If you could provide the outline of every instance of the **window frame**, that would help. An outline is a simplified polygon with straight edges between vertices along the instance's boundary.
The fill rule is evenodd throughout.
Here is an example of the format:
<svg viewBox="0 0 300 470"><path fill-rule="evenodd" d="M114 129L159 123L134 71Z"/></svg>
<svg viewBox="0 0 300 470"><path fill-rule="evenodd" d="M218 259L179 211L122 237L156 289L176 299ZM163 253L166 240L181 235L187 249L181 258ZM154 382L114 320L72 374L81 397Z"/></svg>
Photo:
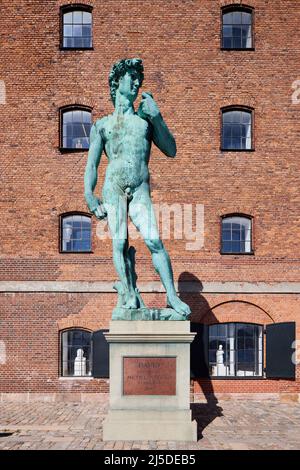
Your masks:
<svg viewBox="0 0 300 470"><path fill-rule="evenodd" d="M94 28L93 21L93 6L85 4L77 3L69 4L61 6L59 11L60 19L60 47L59 47L61 51L90 51L94 50L93 32ZM91 13L91 19L92 37L91 35L92 41L92 46L88 47L64 47L63 43L64 39L64 24L63 17L65 13L73 12L74 11L83 11Z"/></svg>
<svg viewBox="0 0 300 470"><path fill-rule="evenodd" d="M258 326L262 328L262 375L256 376L215 376L209 375L208 380L267 380L266 373L266 360L265 355L266 349L265 345L266 339L266 328L264 324L244 322L242 321L230 321L228 322L218 322L212 323L208 325L208 352L207 350L208 358L208 369L210 365L209 358L209 339L210 337L209 332L209 328L214 325L235 324L253 325Z"/></svg>
<svg viewBox="0 0 300 470"><path fill-rule="evenodd" d="M59 151L62 153L71 153L88 152L90 148L75 148L63 147L63 117L64 113L71 111L83 111L90 112L91 116L91 126L93 123L93 113L92 115L93 108L89 106L78 104L72 104L70 105L66 105L59 108Z"/></svg>
<svg viewBox="0 0 300 470"><path fill-rule="evenodd" d="M59 215L59 253L62 254L78 255L83 254L93 254L93 236L92 225L93 219L91 214L85 212L77 211L73 211L69 212L63 213ZM77 215L89 217L91 221L91 248L90 250L76 251L64 251L62 247L63 233L63 222L64 218L70 216L74 216L72 215Z"/></svg>
<svg viewBox="0 0 300 470"><path fill-rule="evenodd" d="M255 134L254 130L255 122L255 110L253 107L244 105L231 105L225 106L220 108L220 152L255 152ZM251 113L251 149L229 149L223 148L223 114L227 112L231 112L232 111L239 111Z"/></svg>
<svg viewBox="0 0 300 470"><path fill-rule="evenodd" d="M74 327L70 327L59 330L58 335L59 333L59 342L58 340L59 354L58 375L60 379L64 379L85 380L90 380L94 378L92 374L93 370L93 348L92 344L93 338L93 331L85 327L80 327L76 326ZM62 338L64 333L71 331L83 331L89 333L91 337L90 346L90 367L91 375L80 376L70 375L63 375L63 342Z"/></svg>
<svg viewBox="0 0 300 470"><path fill-rule="evenodd" d="M220 51L255 51L255 8L251 6L244 4L232 4L224 6L220 9ZM233 12L235 11L239 11L251 13L252 17L251 29L251 33L252 47L250 48L231 48L223 47L223 15L227 13Z"/></svg>
<svg viewBox="0 0 300 470"><path fill-rule="evenodd" d="M228 213L230 214L221 215L220 218L220 255L224 255L243 256L251 256L255 255L254 244L254 218L252 215L241 213ZM250 247L250 251L248 252L224 252L222 246L222 228L223 220L227 218L231 218L232 217L237 217L244 218L250 220L251 226L251 234Z"/></svg>

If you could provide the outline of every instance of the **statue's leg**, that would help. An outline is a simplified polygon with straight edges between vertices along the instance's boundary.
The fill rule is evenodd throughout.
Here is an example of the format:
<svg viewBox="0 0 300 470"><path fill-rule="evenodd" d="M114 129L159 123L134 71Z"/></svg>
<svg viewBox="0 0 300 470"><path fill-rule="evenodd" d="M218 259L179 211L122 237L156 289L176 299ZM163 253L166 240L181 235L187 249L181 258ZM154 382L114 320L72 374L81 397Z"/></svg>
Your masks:
<svg viewBox="0 0 300 470"><path fill-rule="evenodd" d="M104 202L104 206L107 212L108 224L112 238L113 254L113 260L115 268L119 276L123 289L125 301L122 307L129 308L137 308L138 302L135 290L132 281L132 277L128 270L127 253L128 249L127 218L127 199L122 195L115 193L109 199L106 197Z"/></svg>
<svg viewBox="0 0 300 470"><path fill-rule="evenodd" d="M134 194L133 198L129 205L129 215L132 221L143 237L147 246L151 252L153 264L161 279L167 293L168 304L175 310L182 315L187 316L190 314L190 309L188 305L181 301L177 295L174 284L172 268L170 258L160 238L155 216L154 210L150 196L150 192L148 184L142 184Z"/></svg>

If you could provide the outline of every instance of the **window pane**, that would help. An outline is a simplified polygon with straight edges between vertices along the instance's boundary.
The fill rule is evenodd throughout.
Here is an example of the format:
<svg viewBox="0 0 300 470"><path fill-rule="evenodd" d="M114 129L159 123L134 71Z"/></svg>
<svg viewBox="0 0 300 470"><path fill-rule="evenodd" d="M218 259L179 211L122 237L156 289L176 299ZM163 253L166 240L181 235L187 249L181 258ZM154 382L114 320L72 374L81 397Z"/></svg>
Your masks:
<svg viewBox="0 0 300 470"><path fill-rule="evenodd" d="M65 25L64 28L64 37L68 36L69 37L73 36L72 35L72 26L70 25Z"/></svg>
<svg viewBox="0 0 300 470"><path fill-rule="evenodd" d="M251 114L252 113L243 111L242 114L242 122L246 124L249 124L250 126L251 120Z"/></svg>
<svg viewBox="0 0 300 470"><path fill-rule="evenodd" d="M239 26L233 26L232 29L232 33L233 37L238 38L240 38L242 36L241 27Z"/></svg>
<svg viewBox="0 0 300 470"><path fill-rule="evenodd" d="M90 12L83 12L83 17L82 22L85 24L90 24L92 19L92 16Z"/></svg>
<svg viewBox="0 0 300 470"><path fill-rule="evenodd" d="M236 252L236 253L240 252L240 243L238 242L234 242L233 240L232 245L232 252Z"/></svg>
<svg viewBox="0 0 300 470"><path fill-rule="evenodd" d="M72 22L72 12L67 12L69 13L65 13L63 16L64 25L65 24L71 24Z"/></svg>
<svg viewBox="0 0 300 470"><path fill-rule="evenodd" d="M231 127L232 137L240 137L241 133L241 129L240 125L232 125Z"/></svg>
<svg viewBox="0 0 300 470"><path fill-rule="evenodd" d="M251 36L251 25L243 25L242 28L242 37L246 39L247 37Z"/></svg>
<svg viewBox="0 0 300 470"><path fill-rule="evenodd" d="M222 239L225 241L231 240L231 231L225 230L223 230L222 235Z"/></svg>
<svg viewBox="0 0 300 470"><path fill-rule="evenodd" d="M232 138L231 142L231 146L229 148L233 150L237 150L241 148L241 142L239 138Z"/></svg>
<svg viewBox="0 0 300 470"><path fill-rule="evenodd" d="M233 16L232 12L228 13L223 14L223 24L232 24L233 22Z"/></svg>
<svg viewBox="0 0 300 470"><path fill-rule="evenodd" d="M91 123L91 113L87 111L82 111L82 121L86 123Z"/></svg>
<svg viewBox="0 0 300 470"><path fill-rule="evenodd" d="M86 37L90 37L91 35L91 26L89 25L86 25L82 26L82 36Z"/></svg>
<svg viewBox="0 0 300 470"><path fill-rule="evenodd" d="M81 47L87 48L91 48L92 46L92 38L90 37L83 37L81 41L82 42L82 46Z"/></svg>
<svg viewBox="0 0 300 470"><path fill-rule="evenodd" d="M232 48L232 38L224 37L223 38L223 47L226 48Z"/></svg>
<svg viewBox="0 0 300 470"><path fill-rule="evenodd" d="M232 26L230 25L231 26L227 25L224 25L223 28L223 36L226 37L231 37L232 35Z"/></svg>
<svg viewBox="0 0 300 470"><path fill-rule="evenodd" d="M243 24L247 24L250 25L252 21L252 14L249 12L242 12L242 22Z"/></svg>
<svg viewBox="0 0 300 470"><path fill-rule="evenodd" d="M228 150L232 148L231 141L231 139L223 139L223 146L222 144L223 149L228 149Z"/></svg>
<svg viewBox="0 0 300 470"><path fill-rule="evenodd" d="M240 233L239 229L237 232L237 230L233 230L232 233L232 240L237 241L241 240L240 239Z"/></svg>
<svg viewBox="0 0 300 470"><path fill-rule="evenodd" d="M230 114L231 120L234 123L240 123L241 121L241 111L232 111L228 114Z"/></svg>
<svg viewBox="0 0 300 470"><path fill-rule="evenodd" d="M231 242L227 241L224 241L222 245L222 251L226 253L228 253L232 252L231 246Z"/></svg>
<svg viewBox="0 0 300 470"><path fill-rule="evenodd" d="M82 19L82 11L73 11L73 23L76 24L81 24L83 22Z"/></svg>
<svg viewBox="0 0 300 470"><path fill-rule="evenodd" d="M73 28L73 36L76 37L81 37L82 35L82 26L80 25L74 25Z"/></svg>
<svg viewBox="0 0 300 470"><path fill-rule="evenodd" d="M225 124L224 123L223 130L223 137L226 138L231 138L231 125Z"/></svg>
<svg viewBox="0 0 300 470"><path fill-rule="evenodd" d="M63 45L65 47L73 47L73 38L67 37L68 38L64 38Z"/></svg>
<svg viewBox="0 0 300 470"><path fill-rule="evenodd" d="M232 47L237 49L242 47L242 46L241 43L242 45L241 37L233 37Z"/></svg>
<svg viewBox="0 0 300 470"><path fill-rule="evenodd" d="M238 11L236 11L232 13L232 23L235 24L241 24L242 22L242 12Z"/></svg>

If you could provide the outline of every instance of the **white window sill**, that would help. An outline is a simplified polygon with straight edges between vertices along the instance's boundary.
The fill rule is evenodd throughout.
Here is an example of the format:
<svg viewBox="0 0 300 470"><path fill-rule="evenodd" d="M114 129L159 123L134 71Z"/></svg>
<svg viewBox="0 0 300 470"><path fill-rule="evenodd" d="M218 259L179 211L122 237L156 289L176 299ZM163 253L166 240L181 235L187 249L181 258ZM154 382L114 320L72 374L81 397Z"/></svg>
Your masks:
<svg viewBox="0 0 300 470"><path fill-rule="evenodd" d="M60 382L61 381L68 380L66 381L73 380L79 380L81 381L84 380L82 381L89 380L87 381L92 380L95 378L91 376L82 377L78 376L67 376L69 377L65 376L67 377L59 377Z"/></svg>

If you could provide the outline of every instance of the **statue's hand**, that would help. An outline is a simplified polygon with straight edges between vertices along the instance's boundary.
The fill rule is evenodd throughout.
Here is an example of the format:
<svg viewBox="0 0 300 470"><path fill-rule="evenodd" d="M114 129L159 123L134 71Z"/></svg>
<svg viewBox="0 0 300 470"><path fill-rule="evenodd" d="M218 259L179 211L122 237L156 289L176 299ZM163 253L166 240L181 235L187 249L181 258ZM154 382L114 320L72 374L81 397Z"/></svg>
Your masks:
<svg viewBox="0 0 300 470"><path fill-rule="evenodd" d="M101 200L93 195L87 198L87 204L89 208L90 211L100 220L104 219L107 217L107 213Z"/></svg>
<svg viewBox="0 0 300 470"><path fill-rule="evenodd" d="M143 92L142 94L142 98L138 111L138 115L143 118L151 120L160 115L160 112L158 106L153 98L152 94L147 92Z"/></svg>

